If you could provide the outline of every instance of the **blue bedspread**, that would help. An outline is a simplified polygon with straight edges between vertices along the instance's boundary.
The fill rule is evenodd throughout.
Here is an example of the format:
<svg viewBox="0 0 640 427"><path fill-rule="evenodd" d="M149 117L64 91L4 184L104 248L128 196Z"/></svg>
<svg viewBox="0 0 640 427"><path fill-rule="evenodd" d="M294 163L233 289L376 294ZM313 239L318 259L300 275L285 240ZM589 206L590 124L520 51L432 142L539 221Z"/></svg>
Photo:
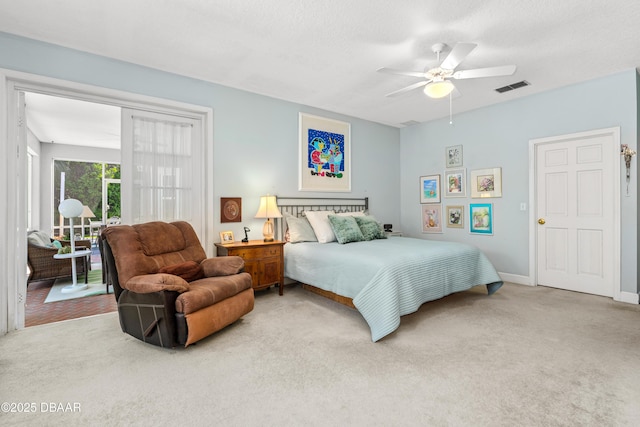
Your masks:
<svg viewBox="0 0 640 427"><path fill-rule="evenodd" d="M415 312L423 303L441 298L452 293L466 290L477 285L487 285L490 295L502 285L502 281L486 256L475 247L459 243L434 241L401 237L393 238L345 244L308 242L285 245L285 276L297 281L317 287L352 299L355 306L365 319L370 327L373 341L377 341L398 328L401 316Z"/></svg>

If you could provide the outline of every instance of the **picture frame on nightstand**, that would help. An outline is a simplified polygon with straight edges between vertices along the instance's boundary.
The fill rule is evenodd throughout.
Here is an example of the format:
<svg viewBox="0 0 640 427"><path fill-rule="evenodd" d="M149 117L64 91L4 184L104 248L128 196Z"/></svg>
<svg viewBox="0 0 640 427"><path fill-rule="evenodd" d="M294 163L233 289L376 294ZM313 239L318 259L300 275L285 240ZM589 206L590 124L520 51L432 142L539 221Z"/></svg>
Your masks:
<svg viewBox="0 0 640 427"><path fill-rule="evenodd" d="M234 236L232 231L222 231L224 232L220 232L220 239L222 244L229 244L234 243Z"/></svg>

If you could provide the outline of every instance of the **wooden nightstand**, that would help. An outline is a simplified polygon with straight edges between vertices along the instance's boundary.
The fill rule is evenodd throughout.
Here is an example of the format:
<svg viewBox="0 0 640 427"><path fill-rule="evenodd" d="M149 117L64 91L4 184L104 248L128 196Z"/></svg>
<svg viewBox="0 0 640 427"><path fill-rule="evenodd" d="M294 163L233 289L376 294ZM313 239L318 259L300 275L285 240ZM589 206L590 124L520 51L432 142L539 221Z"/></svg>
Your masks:
<svg viewBox="0 0 640 427"><path fill-rule="evenodd" d="M266 242L259 240L250 240L248 243L236 242L228 244L216 243L217 251L217 256L239 256L243 258L245 262L245 271L251 274L252 278L252 287L256 290L265 288L279 283L279 295L283 295L284 285L284 261L283 246L285 242L280 241Z"/></svg>
<svg viewBox="0 0 640 427"><path fill-rule="evenodd" d="M385 231L385 235L388 237L402 237L403 235L401 231L391 231L389 232Z"/></svg>

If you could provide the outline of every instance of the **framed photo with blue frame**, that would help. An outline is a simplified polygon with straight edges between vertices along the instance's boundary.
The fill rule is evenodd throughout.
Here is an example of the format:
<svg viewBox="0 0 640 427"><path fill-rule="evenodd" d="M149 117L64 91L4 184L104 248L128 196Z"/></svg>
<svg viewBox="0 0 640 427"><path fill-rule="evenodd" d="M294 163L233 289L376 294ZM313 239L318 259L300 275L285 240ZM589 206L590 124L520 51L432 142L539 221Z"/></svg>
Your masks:
<svg viewBox="0 0 640 427"><path fill-rule="evenodd" d="M469 205L469 230L471 234L493 235L493 229L494 225L493 216L493 205L490 203L473 203Z"/></svg>
<svg viewBox="0 0 640 427"><path fill-rule="evenodd" d="M436 175L424 176L420 177L420 204L433 203L441 203L440 182L440 175L438 174Z"/></svg>

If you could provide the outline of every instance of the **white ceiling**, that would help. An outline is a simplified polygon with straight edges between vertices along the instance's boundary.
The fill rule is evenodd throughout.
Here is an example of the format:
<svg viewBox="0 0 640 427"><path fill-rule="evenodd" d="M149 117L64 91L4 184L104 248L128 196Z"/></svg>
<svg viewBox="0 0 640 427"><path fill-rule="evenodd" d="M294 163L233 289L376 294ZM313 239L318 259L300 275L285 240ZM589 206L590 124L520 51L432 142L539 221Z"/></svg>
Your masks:
<svg viewBox="0 0 640 427"><path fill-rule="evenodd" d="M449 116L449 99L430 100L419 89L394 99L384 95L415 82L418 78L377 73L378 68L385 67L420 71L438 65L430 46L440 41L451 46L458 42L478 43L478 47L463 61L458 70L514 64L519 68L513 76L454 81L461 96L453 99L454 114L635 68L640 65L640 3L636 0L449 0L445 1L415 0L183 0L179 1L135 0L85 1L20 0L0 2L0 30L269 96L399 127L408 122L422 122ZM501 94L493 89L522 80L528 81L531 86Z"/></svg>
<svg viewBox="0 0 640 427"><path fill-rule="evenodd" d="M116 149L120 149L121 119L121 111L119 107L33 93L25 93L25 111L27 127L40 142Z"/></svg>

